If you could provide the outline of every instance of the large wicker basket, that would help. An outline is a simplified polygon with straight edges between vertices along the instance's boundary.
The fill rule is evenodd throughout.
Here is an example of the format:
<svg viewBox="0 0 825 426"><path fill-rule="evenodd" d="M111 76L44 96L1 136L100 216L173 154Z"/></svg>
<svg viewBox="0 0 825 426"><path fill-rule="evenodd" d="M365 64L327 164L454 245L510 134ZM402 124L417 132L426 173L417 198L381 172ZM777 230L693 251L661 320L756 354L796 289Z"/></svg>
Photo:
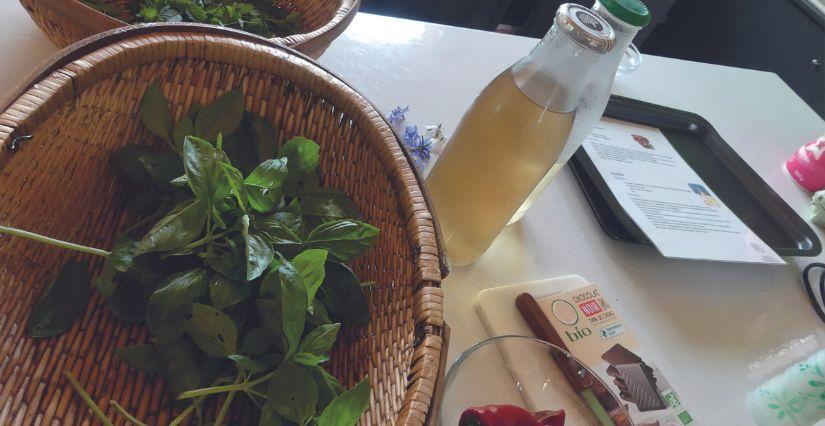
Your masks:
<svg viewBox="0 0 825 426"><path fill-rule="evenodd" d="M128 25L127 23L102 13L75 0L19 0L41 30L45 32L49 39L59 47L63 47L87 37L104 31ZM314 58L318 58L335 38L343 32L355 16L360 4L360 0L273 0L284 8L301 14L308 32L283 38L274 38L273 41L295 48ZM115 5L125 3L125 0L104 0Z"/></svg>
<svg viewBox="0 0 825 426"><path fill-rule="evenodd" d="M179 118L194 101L204 105L232 87L244 87L247 108L276 124L283 139L302 134L321 144L323 184L345 190L382 233L376 247L352 266L362 279L380 283L368 290L372 318L370 326L343 331L328 368L348 387L367 374L372 382L371 404L360 424L422 424L430 419L446 355L440 282L447 273L434 220L420 180L392 129L372 105L348 85L301 54L261 38L230 30L198 25L153 25L118 29L87 39L59 53L0 105L0 223L91 246L112 247L115 235L136 220L125 207L127 195L109 156L118 146L152 139L137 118L139 100L147 85L158 80ZM70 259L98 260L15 237L0 236L0 424L94 424L93 416L60 375L69 368L105 411L115 417L106 402L113 398L151 425L166 425L174 411L168 404L162 381L131 369L115 356L115 348L147 340L147 327L122 323L112 316L97 294L78 322L63 336L42 340L28 339L23 330L31 305L62 263Z"/></svg>

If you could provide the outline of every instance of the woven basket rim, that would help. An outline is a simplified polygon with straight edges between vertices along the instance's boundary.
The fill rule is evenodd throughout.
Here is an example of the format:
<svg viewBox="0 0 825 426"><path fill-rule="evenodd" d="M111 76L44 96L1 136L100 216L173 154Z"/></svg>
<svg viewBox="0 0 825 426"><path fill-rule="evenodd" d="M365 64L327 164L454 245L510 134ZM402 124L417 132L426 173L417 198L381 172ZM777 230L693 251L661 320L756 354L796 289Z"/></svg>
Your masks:
<svg viewBox="0 0 825 426"><path fill-rule="evenodd" d="M296 34L285 37L273 37L268 39L288 46L299 46L325 34L331 31L340 24L345 21L354 18L354 14L359 8L361 0L339 0L339 5L333 18L321 27L309 32ZM78 0L56 0L60 2L68 2L68 7L82 8L88 13L96 16L99 21L106 22L112 27L130 26L141 25L139 24L131 24L103 13L85 4Z"/></svg>
<svg viewBox="0 0 825 426"><path fill-rule="evenodd" d="M443 241L434 211L422 178L415 167L411 156L400 142L400 138L382 113L350 84L303 53L269 39L241 31L202 24L186 23L158 23L122 27L107 31L83 40L63 49L52 56L0 101L0 170L11 155L7 151L9 143L30 127L37 127L38 123L27 125L27 122L39 108L55 110L59 106L51 105L47 107L45 101L32 110L31 103L26 101L26 94L54 72L73 62L114 43L136 37L150 35L171 35L175 34L220 36L261 45L267 48L279 50L290 56L298 58L345 86L357 98L358 108L367 114L373 114L381 119L387 127L381 129L391 132L396 144L403 154L407 167L415 179L415 183L428 212L432 214L433 232L440 269L437 274L442 280L449 272L449 264L443 250ZM436 417L433 412L439 405L440 386L442 385L447 352L446 341L440 354L441 360L436 381L437 388L432 391L432 400L426 404L432 422ZM14 124L1 118L16 107L30 108L31 113ZM442 327L428 325L419 337L436 336L445 337L446 323ZM439 280L432 282L438 287ZM416 252L417 257L422 254Z"/></svg>

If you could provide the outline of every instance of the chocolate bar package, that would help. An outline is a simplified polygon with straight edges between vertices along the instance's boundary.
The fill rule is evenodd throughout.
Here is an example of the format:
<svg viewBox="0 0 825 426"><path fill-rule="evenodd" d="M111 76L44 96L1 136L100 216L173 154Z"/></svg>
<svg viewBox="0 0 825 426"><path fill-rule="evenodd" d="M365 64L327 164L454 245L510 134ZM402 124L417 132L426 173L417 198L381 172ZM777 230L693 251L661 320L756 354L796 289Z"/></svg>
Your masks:
<svg viewBox="0 0 825 426"><path fill-rule="evenodd" d="M608 304L596 285L590 285L536 300L561 340L572 354L590 368L608 387L626 408L635 425L681 426L698 424L674 389L653 362L645 356L643 348L615 310Z"/></svg>

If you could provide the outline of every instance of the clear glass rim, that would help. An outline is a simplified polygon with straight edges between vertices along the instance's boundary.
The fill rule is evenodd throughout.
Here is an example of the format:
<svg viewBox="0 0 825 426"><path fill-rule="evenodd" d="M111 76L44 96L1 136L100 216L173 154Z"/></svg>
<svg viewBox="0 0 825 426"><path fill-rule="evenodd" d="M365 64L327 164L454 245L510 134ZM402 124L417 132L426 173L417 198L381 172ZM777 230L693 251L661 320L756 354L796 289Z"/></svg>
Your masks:
<svg viewBox="0 0 825 426"><path fill-rule="evenodd" d="M593 375L600 382L604 385L606 389L614 399L623 408L624 405L614 392L606 385L603 382L595 372L584 363L573 355L568 351L558 346L544 340L531 336L515 334L506 334L504 335L491 336L477 342L461 352L454 362L450 366L445 377L442 398L446 397L450 387L457 374L459 368L467 358L479 349L485 346L491 342L512 339L512 340L529 341L543 345L550 349L558 351L576 362L580 366ZM438 426L445 425L444 416L446 405L443 400L439 407L438 420ZM626 408L622 409L628 414L628 420L632 426L633 423Z"/></svg>
<svg viewBox="0 0 825 426"><path fill-rule="evenodd" d="M640 67L643 61L643 57L637 46L633 43L630 43L622 54L622 57L617 70L623 73L631 73Z"/></svg>

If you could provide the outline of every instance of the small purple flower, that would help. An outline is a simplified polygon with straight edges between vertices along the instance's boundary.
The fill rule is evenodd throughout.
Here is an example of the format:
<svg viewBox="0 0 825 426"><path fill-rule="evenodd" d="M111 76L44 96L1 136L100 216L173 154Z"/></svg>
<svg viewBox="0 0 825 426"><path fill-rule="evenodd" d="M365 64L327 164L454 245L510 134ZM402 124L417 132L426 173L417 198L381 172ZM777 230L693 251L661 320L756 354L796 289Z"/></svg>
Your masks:
<svg viewBox="0 0 825 426"><path fill-rule="evenodd" d="M403 107L398 106L392 110L388 117L388 121L393 125L399 124L405 120L405 114L410 110L409 106Z"/></svg>
<svg viewBox="0 0 825 426"><path fill-rule="evenodd" d="M405 127L404 137L404 141L407 146L411 148L414 146L421 137L418 130L417 126L413 125Z"/></svg>
<svg viewBox="0 0 825 426"><path fill-rule="evenodd" d="M413 154L417 158L423 162L426 162L430 157L430 152L432 145L432 141L430 138L426 138L420 135L417 126L407 126L405 130L404 139L404 143Z"/></svg>
<svg viewBox="0 0 825 426"><path fill-rule="evenodd" d="M412 152L416 155L423 160L430 160L430 152L432 145L431 139L424 139L422 136L416 146L412 147Z"/></svg>

